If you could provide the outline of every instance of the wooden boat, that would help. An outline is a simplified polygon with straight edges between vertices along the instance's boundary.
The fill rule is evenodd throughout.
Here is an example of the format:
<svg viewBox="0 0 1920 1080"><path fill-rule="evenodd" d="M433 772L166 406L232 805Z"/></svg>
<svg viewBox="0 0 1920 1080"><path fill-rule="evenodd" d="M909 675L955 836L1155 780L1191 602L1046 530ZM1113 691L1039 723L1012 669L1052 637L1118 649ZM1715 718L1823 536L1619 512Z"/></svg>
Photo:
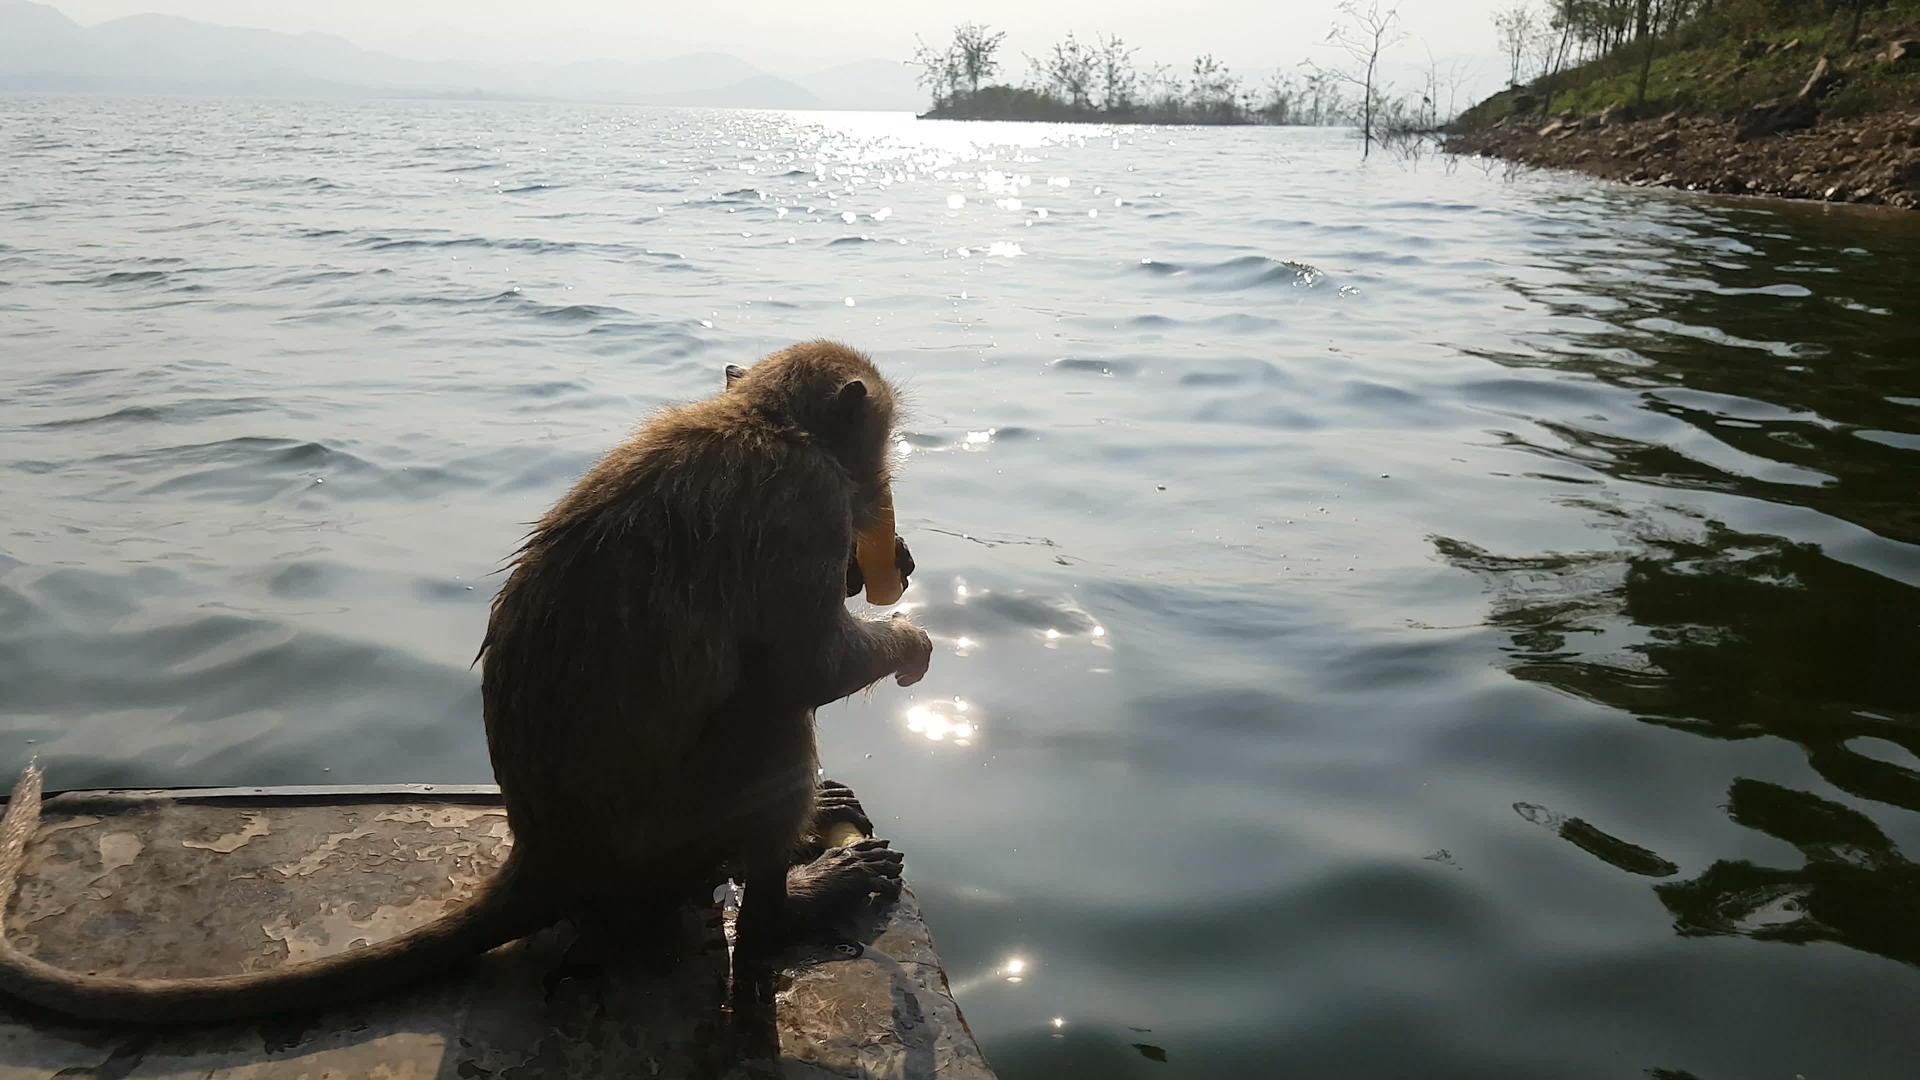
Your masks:
<svg viewBox="0 0 1920 1080"><path fill-rule="evenodd" d="M413 785L398 787L251 788L68 792L48 797L5 926L14 946L57 965L112 974L181 977L266 969L377 941L424 922L464 899L501 864L511 842L497 788ZM62 1076L125 1080L322 1080L540 1080L751 1075L725 1059L722 1002L727 956L718 906L683 912L686 959L671 973L582 972L565 925L515 942L415 988L308 1016L186 1029L115 1029L79 1024L0 998L0 1080ZM857 938L798 957L779 995L780 1074L786 1078L993 1079L953 997L911 890Z"/></svg>

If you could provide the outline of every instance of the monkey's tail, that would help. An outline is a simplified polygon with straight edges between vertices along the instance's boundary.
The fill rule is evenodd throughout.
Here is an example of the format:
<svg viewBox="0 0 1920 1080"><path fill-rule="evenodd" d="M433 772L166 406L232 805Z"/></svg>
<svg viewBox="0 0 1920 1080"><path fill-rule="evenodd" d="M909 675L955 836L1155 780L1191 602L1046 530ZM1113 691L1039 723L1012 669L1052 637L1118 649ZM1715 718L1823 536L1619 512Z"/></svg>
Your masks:
<svg viewBox="0 0 1920 1080"><path fill-rule="evenodd" d="M0 993L80 1019L139 1024L204 1023L261 1016L365 999L427 976L546 925L552 918L528 902L518 850L472 900L437 920L372 946L288 967L239 975L171 980L84 975L58 968L17 951L7 940L3 922L23 861L25 850L39 823L42 779L38 764L30 764L22 775L0 820Z"/></svg>

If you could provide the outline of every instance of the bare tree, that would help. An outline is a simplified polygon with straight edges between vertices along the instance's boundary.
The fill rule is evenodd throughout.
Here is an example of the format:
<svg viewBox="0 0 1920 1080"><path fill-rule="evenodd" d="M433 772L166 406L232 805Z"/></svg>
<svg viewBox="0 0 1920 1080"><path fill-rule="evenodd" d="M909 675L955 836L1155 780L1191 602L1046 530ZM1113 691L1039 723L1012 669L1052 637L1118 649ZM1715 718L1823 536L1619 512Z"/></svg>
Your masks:
<svg viewBox="0 0 1920 1080"><path fill-rule="evenodd" d="M1440 122L1448 123L1460 115L1459 94L1464 86L1474 81L1477 65L1468 61L1456 59L1448 61L1440 67L1437 85L1440 92L1445 95L1445 107L1439 111ZM1437 106L1440 95L1436 94L1435 101Z"/></svg>
<svg viewBox="0 0 1920 1080"><path fill-rule="evenodd" d="M1102 108L1109 112L1128 113L1134 108L1138 77L1131 60L1138 47L1126 47L1120 37L1101 35L1098 39L1098 63L1102 94Z"/></svg>
<svg viewBox="0 0 1920 1080"><path fill-rule="evenodd" d="M1327 69L1335 78L1361 88L1361 126L1363 138L1363 158L1367 157L1376 138L1376 118L1382 94L1377 82L1378 67L1383 50L1406 37L1400 29L1397 9L1392 8L1382 11L1377 0L1368 0L1365 7L1360 7L1360 0L1342 0L1337 9L1341 17L1330 30L1326 41L1348 54L1357 69Z"/></svg>
<svg viewBox="0 0 1920 1080"><path fill-rule="evenodd" d="M1302 62L1308 72L1303 78L1302 96L1307 108L1306 123L1316 126L1328 125L1340 111L1338 89L1333 75L1326 70L1309 62Z"/></svg>
<svg viewBox="0 0 1920 1080"><path fill-rule="evenodd" d="M1457 101L1461 84L1467 80L1473 66L1461 60L1451 60L1443 63L1435 58L1429 48L1427 52L1428 62L1422 77L1421 96L1423 111L1420 121L1424 127L1431 129L1455 118L1459 112Z"/></svg>
<svg viewBox="0 0 1920 1080"><path fill-rule="evenodd" d="M1192 69L1190 96L1196 112L1230 120L1235 114L1239 83L1239 79L1231 74L1227 66L1216 61L1211 54L1205 54L1195 59Z"/></svg>
<svg viewBox="0 0 1920 1080"><path fill-rule="evenodd" d="M1575 32L1579 24L1573 13L1576 0L1557 0L1559 8L1550 20L1548 30L1535 36L1535 46L1538 69L1535 81L1544 91L1541 96L1540 111L1544 115L1550 112L1560 73L1565 68L1572 46L1576 43Z"/></svg>
<svg viewBox="0 0 1920 1080"><path fill-rule="evenodd" d="M1516 0L1511 7L1494 13L1492 18L1500 48L1510 65L1509 86L1520 86L1523 57L1539 29L1538 14L1527 0Z"/></svg>
<svg viewBox="0 0 1920 1080"><path fill-rule="evenodd" d="M1022 84L1023 88L1037 92L1044 93L1050 91L1050 79L1047 68L1042 59L1023 53L1027 63L1027 71Z"/></svg>
<svg viewBox="0 0 1920 1080"><path fill-rule="evenodd" d="M986 26L969 22L955 28L952 50L959 74L967 80L970 93L977 93L982 79L991 78L1000 66L995 57L1006 35L1002 32L990 33Z"/></svg>
<svg viewBox="0 0 1920 1080"><path fill-rule="evenodd" d="M1636 19L1636 31L1642 51L1641 63L1638 74L1635 101L1636 108L1644 105L1654 51L1654 36L1650 23L1650 0L1637 0Z"/></svg>
<svg viewBox="0 0 1920 1080"><path fill-rule="evenodd" d="M1291 77L1276 69L1270 76L1266 88L1266 101L1261 109L1269 123L1284 125L1301 123L1300 108L1301 94Z"/></svg>
<svg viewBox="0 0 1920 1080"><path fill-rule="evenodd" d="M1043 76L1046 85L1077 110L1091 109L1091 90L1094 80L1097 59L1095 50L1078 42L1071 31L1064 41L1053 46L1051 54L1039 61L1030 60L1031 65Z"/></svg>
<svg viewBox="0 0 1920 1080"><path fill-rule="evenodd" d="M918 83L932 95L936 108L958 91L962 73L957 52L951 45L943 50L935 50L916 36L916 51L908 63L921 69L916 77Z"/></svg>
<svg viewBox="0 0 1920 1080"><path fill-rule="evenodd" d="M1171 114L1177 111L1181 101L1181 82L1174 68L1165 64L1155 64L1146 77L1146 96L1150 107L1164 114Z"/></svg>

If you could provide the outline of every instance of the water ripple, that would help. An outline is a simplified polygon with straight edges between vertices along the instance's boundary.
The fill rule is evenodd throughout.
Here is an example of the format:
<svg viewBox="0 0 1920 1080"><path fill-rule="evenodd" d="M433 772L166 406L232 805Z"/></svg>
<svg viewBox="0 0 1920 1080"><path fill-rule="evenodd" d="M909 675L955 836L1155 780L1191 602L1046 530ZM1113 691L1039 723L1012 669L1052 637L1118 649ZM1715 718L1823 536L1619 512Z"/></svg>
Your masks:
<svg viewBox="0 0 1920 1080"><path fill-rule="evenodd" d="M718 391L725 369L797 340L836 336L871 351L907 399L895 460L899 521L921 567L904 601L939 649L925 683L858 696L820 712L822 761L861 795L908 857L969 1019L1003 1076L1681 1076L1906 1076L1912 1036L1894 1001L1920 963L1905 913L1920 908L1920 705L1910 671L1920 569L1920 382L1911 327L1920 227L1902 217L1643 190L1377 153L1363 164L1346 132L919 123L903 116L424 102L306 103L0 96L6 365L0 367L7 530L0 544L0 744L15 761L38 752L62 785L485 780L474 655L502 560L568 483L658 407Z"/></svg>

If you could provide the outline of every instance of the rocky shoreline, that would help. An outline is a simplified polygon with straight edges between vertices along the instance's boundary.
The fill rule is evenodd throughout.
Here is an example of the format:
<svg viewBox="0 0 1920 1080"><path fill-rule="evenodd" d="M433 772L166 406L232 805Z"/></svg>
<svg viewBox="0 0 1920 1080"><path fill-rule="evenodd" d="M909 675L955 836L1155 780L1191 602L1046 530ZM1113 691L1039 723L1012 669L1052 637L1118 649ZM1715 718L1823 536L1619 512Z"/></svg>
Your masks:
<svg viewBox="0 0 1920 1080"><path fill-rule="evenodd" d="M1452 152L1485 155L1539 167L1567 169L1630 183L1716 192L1920 208L1920 99L1901 106L1845 116L1824 115L1822 98L1838 78L1821 58L1798 95L1762 103L1735 115L1666 114L1655 119L1629 119L1618 108L1596 115L1511 116L1486 129L1449 134L1445 146ZM1920 55L1920 41L1895 43L1882 63L1905 65Z"/></svg>
<svg viewBox="0 0 1920 1080"><path fill-rule="evenodd" d="M1886 113L1826 122L1807 129L1755 134L1743 119L1671 116L1625 123L1602 116L1560 118L1543 125L1511 123L1491 130L1449 136L1446 147L1453 152L1486 155L1540 167L1567 169L1630 183L1715 192L1888 205L1920 210L1920 108L1908 113Z"/></svg>

